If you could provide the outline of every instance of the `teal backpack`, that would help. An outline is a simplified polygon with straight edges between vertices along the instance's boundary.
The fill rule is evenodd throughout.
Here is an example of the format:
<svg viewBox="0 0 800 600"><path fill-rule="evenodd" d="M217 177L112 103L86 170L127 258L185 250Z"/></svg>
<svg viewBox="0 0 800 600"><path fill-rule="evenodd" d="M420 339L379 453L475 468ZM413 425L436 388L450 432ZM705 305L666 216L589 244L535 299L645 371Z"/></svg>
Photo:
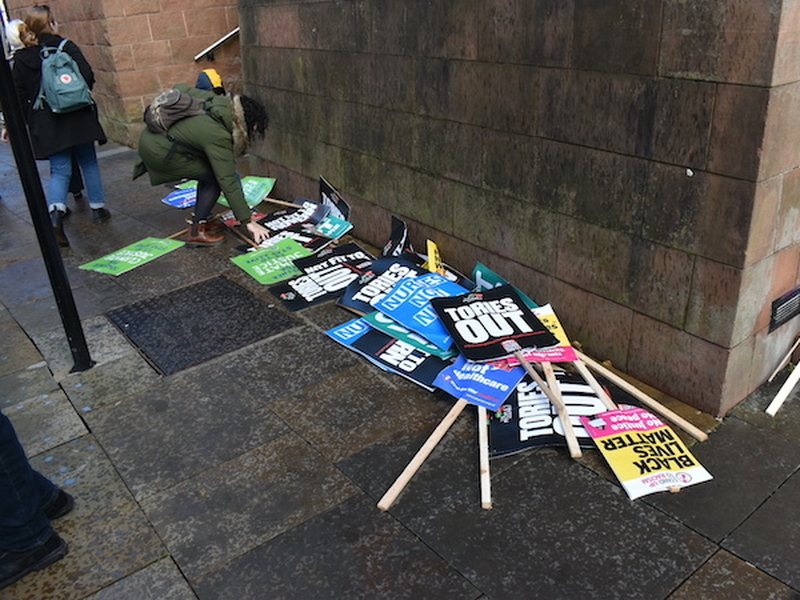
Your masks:
<svg viewBox="0 0 800 600"><path fill-rule="evenodd" d="M41 83L39 93L33 106L37 110L43 110L45 101L53 113L69 113L94 104L90 89L82 75L76 62L63 48L68 40L64 39L57 47L43 47L40 52L42 60L41 67Z"/></svg>

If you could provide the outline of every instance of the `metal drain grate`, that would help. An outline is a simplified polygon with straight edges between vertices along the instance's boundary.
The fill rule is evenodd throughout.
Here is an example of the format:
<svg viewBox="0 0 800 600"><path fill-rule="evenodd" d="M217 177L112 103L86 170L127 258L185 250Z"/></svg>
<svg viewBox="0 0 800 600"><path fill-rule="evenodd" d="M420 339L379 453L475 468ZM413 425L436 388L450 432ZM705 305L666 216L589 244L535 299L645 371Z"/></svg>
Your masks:
<svg viewBox="0 0 800 600"><path fill-rule="evenodd" d="M298 322L277 309L270 307L247 290L224 277L220 276L111 311L107 316L161 374L168 375L241 348L296 326Z"/></svg>

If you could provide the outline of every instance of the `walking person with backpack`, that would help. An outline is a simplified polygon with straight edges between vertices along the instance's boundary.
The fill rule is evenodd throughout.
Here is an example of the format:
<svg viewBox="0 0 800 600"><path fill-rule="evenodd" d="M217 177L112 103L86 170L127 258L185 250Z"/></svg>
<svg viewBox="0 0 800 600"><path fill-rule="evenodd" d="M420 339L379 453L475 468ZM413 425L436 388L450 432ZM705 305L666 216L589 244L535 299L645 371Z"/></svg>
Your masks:
<svg viewBox="0 0 800 600"><path fill-rule="evenodd" d="M76 158L82 171L94 223L102 223L111 217L105 206L105 195L94 143L105 144L107 139L98 118L96 106L89 93L95 82L93 70L76 44L58 35L56 21L48 5L38 5L29 10L20 27L20 40L24 47L15 53L13 70L15 86L26 116L30 140L35 158L50 160L51 175L47 192L50 215L57 241L62 246L70 245L63 230L63 219L68 213L66 202L72 174L72 156Z"/></svg>

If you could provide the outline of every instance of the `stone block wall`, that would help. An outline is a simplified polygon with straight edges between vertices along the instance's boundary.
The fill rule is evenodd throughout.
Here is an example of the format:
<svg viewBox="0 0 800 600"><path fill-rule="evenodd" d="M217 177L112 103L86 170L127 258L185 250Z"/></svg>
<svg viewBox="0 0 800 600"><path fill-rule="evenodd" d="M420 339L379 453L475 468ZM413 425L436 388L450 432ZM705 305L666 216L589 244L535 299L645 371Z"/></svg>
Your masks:
<svg viewBox="0 0 800 600"><path fill-rule="evenodd" d="M437 242L446 261L466 272L480 259L541 303L552 302L568 333L591 354L700 409L720 416L764 381L800 332L799 318L767 334L771 301L800 283L800 3L777 0L447 0L385 2L378 0L239 0L244 74L247 92L266 101L273 120L267 142L255 149L254 170L277 176L280 195L316 197L317 176L324 175L353 203L357 235L378 246L387 238L391 213L406 219L418 248L429 237Z"/></svg>
<svg viewBox="0 0 800 600"><path fill-rule="evenodd" d="M92 66L97 80L93 94L98 104L100 117L109 138L119 143L135 146L142 126L142 115L144 108L158 92L180 82L194 83L199 72L206 68L216 68L229 89L241 91L241 56L238 37L234 37L214 53L214 61L193 61L196 55L239 25L237 0L50 0L50 5L59 24L60 34L78 43ZM11 18L23 18L31 3L17 0L6 0Z"/></svg>

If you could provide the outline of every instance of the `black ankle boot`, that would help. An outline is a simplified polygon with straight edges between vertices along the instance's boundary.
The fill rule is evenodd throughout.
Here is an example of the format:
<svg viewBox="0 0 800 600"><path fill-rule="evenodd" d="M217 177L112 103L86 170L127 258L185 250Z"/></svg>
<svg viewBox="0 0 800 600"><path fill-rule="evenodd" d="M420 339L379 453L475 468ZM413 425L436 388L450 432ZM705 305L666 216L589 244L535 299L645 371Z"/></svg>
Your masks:
<svg viewBox="0 0 800 600"><path fill-rule="evenodd" d="M52 224L56 240L59 246L65 247L70 246L63 229L63 222L64 212L57 210L52 210L50 213L51 224Z"/></svg>
<svg viewBox="0 0 800 600"><path fill-rule="evenodd" d="M97 224L107 221L111 216L109 211L103 207L99 208L91 209L92 215L92 222Z"/></svg>

